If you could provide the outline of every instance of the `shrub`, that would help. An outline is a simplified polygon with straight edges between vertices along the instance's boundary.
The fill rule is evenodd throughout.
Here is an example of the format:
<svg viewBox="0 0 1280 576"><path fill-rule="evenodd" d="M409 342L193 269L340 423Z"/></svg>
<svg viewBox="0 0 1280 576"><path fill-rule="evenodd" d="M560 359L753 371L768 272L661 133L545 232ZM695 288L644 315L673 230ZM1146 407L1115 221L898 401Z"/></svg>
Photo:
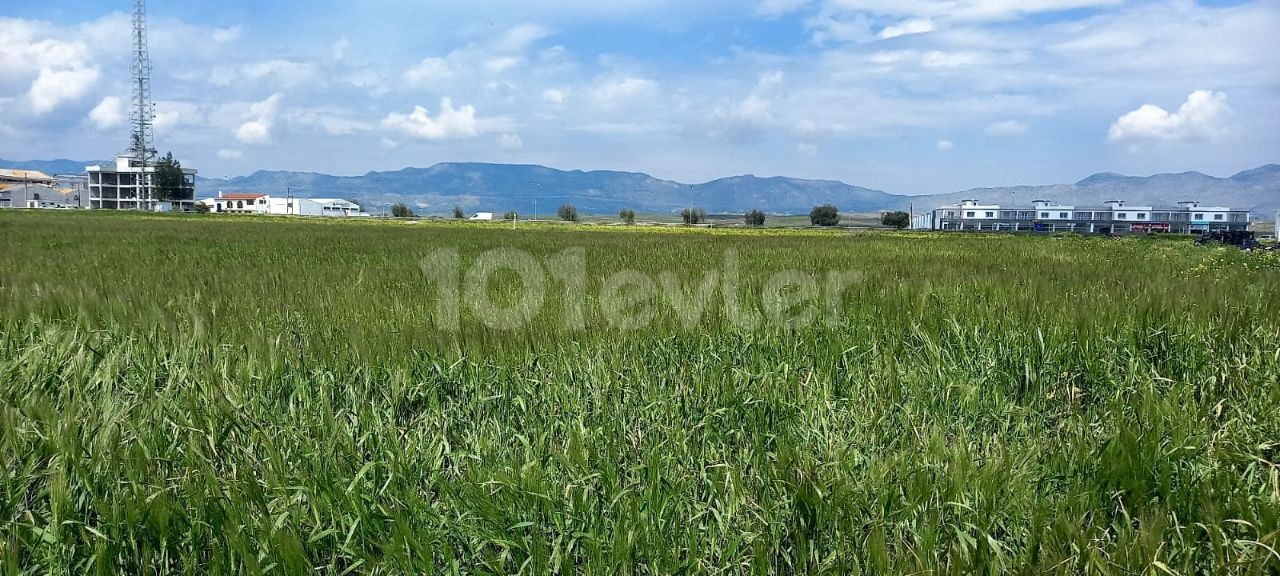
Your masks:
<svg viewBox="0 0 1280 576"><path fill-rule="evenodd" d="M506 220L518 220L519 216L517 212L513 211L509 211L504 214L503 219Z"/></svg>
<svg viewBox="0 0 1280 576"><path fill-rule="evenodd" d="M901 229L907 228L910 224L910 216L907 212L897 211L883 213L881 221L883 226L889 226Z"/></svg>
<svg viewBox="0 0 1280 576"><path fill-rule="evenodd" d="M814 207L810 214L811 223L816 226L834 226L838 225L841 219L838 209L834 206L830 205L825 205Z"/></svg>
<svg viewBox="0 0 1280 576"><path fill-rule="evenodd" d="M453 218L458 219L465 219L466 217L465 213L461 207L462 206L455 206L453 210Z"/></svg>
<svg viewBox="0 0 1280 576"><path fill-rule="evenodd" d="M578 221L579 217L576 207L567 204L561 206L558 210L558 214L559 218L565 221L574 222Z"/></svg>
<svg viewBox="0 0 1280 576"><path fill-rule="evenodd" d="M758 227L763 226L766 220L766 215L762 210L755 209L745 214L744 218L746 225Z"/></svg>
<svg viewBox="0 0 1280 576"><path fill-rule="evenodd" d="M625 208L620 211L618 216L620 220L629 225L634 224L636 215L635 211L633 209Z"/></svg>
<svg viewBox="0 0 1280 576"><path fill-rule="evenodd" d="M681 213L684 224L689 225L696 225L705 222L707 218L706 210L699 208L685 208Z"/></svg>
<svg viewBox="0 0 1280 576"><path fill-rule="evenodd" d="M391 206L391 213L393 217L400 218L410 218L415 217L415 214L411 208L404 203L396 203Z"/></svg>

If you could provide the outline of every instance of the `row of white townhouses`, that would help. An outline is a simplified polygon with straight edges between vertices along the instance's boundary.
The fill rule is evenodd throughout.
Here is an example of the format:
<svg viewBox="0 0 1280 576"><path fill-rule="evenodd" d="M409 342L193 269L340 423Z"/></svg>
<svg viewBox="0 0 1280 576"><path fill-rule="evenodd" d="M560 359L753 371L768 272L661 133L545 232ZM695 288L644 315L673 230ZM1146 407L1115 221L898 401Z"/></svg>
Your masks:
<svg viewBox="0 0 1280 576"><path fill-rule="evenodd" d="M913 223L914 228L946 231L1005 232L1069 232L1119 234L1161 232L1186 234L1214 231L1249 230L1251 211L1215 206L1205 206L1196 201L1181 202L1175 207L1135 206L1119 200L1108 202L1101 206L1068 206L1044 200L1034 201L1031 206L1021 207L985 204L978 200L964 200L960 204L939 207L930 213L918 215Z"/></svg>

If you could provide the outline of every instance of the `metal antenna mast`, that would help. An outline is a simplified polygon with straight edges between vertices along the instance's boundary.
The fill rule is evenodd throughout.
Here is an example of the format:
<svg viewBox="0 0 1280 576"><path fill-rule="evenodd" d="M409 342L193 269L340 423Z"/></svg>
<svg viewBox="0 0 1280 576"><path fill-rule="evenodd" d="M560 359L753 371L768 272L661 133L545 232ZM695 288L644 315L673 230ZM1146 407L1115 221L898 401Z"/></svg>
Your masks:
<svg viewBox="0 0 1280 576"><path fill-rule="evenodd" d="M146 27L146 0L135 0L132 19L133 29L134 52L131 70L133 77L133 94L130 118L132 133L128 155L131 159L131 164L140 168L138 184L139 209L144 201L148 202L152 199L151 180L146 169L156 155L153 145L153 127L155 112L151 91L151 79L152 67L149 55Z"/></svg>

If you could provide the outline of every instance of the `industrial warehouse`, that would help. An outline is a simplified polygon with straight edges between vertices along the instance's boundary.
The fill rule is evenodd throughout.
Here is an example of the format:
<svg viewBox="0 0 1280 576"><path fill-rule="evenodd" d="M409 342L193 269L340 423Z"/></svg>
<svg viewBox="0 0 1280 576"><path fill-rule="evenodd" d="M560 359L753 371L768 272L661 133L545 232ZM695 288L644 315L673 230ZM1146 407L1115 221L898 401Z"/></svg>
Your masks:
<svg viewBox="0 0 1280 576"><path fill-rule="evenodd" d="M87 207L87 197L82 189L80 179L63 177L54 177L38 171L26 170L0 169L0 208L53 209L70 209Z"/></svg>
<svg viewBox="0 0 1280 576"><path fill-rule="evenodd" d="M1106 202L1104 206L1091 207L1059 205L1047 200L1036 200L1028 207L1019 207L984 204L977 200L964 200L960 204L939 207L932 212L916 216L913 228L946 231L1000 232L1067 232L1107 234L1158 233L1196 234L1214 232L1247 231L1250 226L1250 211L1221 207L1203 206L1197 201L1182 201L1175 207L1131 206L1120 200Z"/></svg>

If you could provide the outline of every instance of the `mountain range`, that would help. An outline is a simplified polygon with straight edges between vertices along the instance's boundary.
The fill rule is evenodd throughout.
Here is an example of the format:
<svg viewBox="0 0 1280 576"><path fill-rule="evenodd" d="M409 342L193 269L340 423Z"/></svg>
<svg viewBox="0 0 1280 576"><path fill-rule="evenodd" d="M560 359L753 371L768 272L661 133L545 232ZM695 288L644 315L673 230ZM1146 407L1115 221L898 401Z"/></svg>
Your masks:
<svg viewBox="0 0 1280 576"><path fill-rule="evenodd" d="M986 203L1026 205L1039 198L1069 205L1097 205L1116 198L1132 205L1170 205L1186 200L1250 209L1262 217L1280 209L1280 165L1270 164L1222 179L1197 172L1136 177L1110 173L1096 174L1074 184L981 188L936 195L899 195L834 181L744 175L694 185L660 179L641 173L609 171L564 171L541 166L473 163L442 163L431 167L369 173L362 176L339 176L302 172L264 171L228 179L197 179L201 196L216 196L218 191L288 194L304 197L334 197L354 200L372 212L381 212L394 203L404 202L422 214L446 214L456 205L469 212L479 211L553 214L561 204L571 204L584 214L614 214L624 207L648 213L671 213L691 205L716 213L739 213L757 208L773 214L802 214L819 204L832 204L847 212L924 209L972 198ZM0 160L0 168L34 169L53 174L81 174L86 163L66 160L17 162Z"/></svg>

